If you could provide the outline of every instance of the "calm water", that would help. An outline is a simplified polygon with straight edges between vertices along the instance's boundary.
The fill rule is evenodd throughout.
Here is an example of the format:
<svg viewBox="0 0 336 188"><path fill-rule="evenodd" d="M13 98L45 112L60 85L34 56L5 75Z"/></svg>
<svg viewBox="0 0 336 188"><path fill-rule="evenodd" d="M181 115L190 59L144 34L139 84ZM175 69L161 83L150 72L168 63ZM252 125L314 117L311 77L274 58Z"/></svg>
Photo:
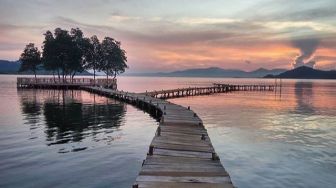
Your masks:
<svg viewBox="0 0 336 188"><path fill-rule="evenodd" d="M15 76L0 76L1 95L0 112L0 187L130 187L138 172L156 128L157 124L153 118L129 105L82 91L24 90L16 90ZM308 80L285 80L281 92L240 92L184 98L171 99L172 102L189 106L201 116L207 128L214 146L236 187L336 187L336 81ZM239 83L273 83L275 80L249 79L180 78L148 78L120 77L118 83L121 90L138 91L208 85L214 82Z"/></svg>

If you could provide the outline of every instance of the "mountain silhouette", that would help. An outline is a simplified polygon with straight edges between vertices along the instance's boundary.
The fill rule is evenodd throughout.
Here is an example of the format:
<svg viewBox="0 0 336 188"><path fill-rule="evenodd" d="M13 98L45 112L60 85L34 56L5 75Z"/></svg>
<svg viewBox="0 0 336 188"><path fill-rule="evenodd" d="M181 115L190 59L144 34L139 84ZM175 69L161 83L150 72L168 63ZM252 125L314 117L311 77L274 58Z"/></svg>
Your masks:
<svg viewBox="0 0 336 188"><path fill-rule="evenodd" d="M291 70L289 70L285 72L275 75L270 74L265 76L264 78L286 78L305 79L336 79L336 70L326 71L314 69L306 66L302 66Z"/></svg>

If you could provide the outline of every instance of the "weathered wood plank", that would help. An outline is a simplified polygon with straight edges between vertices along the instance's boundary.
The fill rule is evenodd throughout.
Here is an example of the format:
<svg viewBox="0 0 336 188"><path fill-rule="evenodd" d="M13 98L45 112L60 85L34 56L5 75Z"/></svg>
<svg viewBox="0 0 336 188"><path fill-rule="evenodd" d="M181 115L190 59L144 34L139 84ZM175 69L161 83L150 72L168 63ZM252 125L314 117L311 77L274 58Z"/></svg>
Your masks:
<svg viewBox="0 0 336 188"><path fill-rule="evenodd" d="M233 188L233 185L230 183L215 184L211 183L185 183L167 182L137 182L139 188Z"/></svg>
<svg viewBox="0 0 336 188"><path fill-rule="evenodd" d="M204 152L210 153L214 152L214 149L212 147L206 146L187 145L177 144L165 143L161 142L163 143L158 142L154 143L152 142L151 146L152 144L156 150L156 148L161 149L166 149L180 151L187 151Z"/></svg>
<svg viewBox="0 0 336 188"><path fill-rule="evenodd" d="M212 158L212 154L210 153L201 152L185 151L177 151L173 150L161 149L157 148L159 149L154 149L154 154L158 155L169 156L176 156L187 157L200 158L209 159L207 158Z"/></svg>
<svg viewBox="0 0 336 188"><path fill-rule="evenodd" d="M137 177L136 181L139 182L169 182L188 183L218 183L216 184L225 183L231 183L231 181L229 177L228 176L220 177L199 177L187 176L181 177L163 176L149 176L141 175Z"/></svg>

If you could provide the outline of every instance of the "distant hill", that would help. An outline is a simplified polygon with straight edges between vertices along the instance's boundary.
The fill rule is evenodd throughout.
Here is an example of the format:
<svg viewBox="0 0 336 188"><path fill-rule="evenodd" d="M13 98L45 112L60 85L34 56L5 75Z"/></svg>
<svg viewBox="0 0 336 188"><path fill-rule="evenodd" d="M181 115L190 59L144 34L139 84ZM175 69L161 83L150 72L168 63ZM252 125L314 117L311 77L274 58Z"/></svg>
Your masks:
<svg viewBox="0 0 336 188"><path fill-rule="evenodd" d="M248 72L240 70L232 69L224 69L216 67L209 67L211 68L195 69L188 69L179 71L169 72L147 73L130 73L126 75L131 76L145 76L166 77L227 77L248 78L252 78L263 77L269 74L279 74L286 71L285 69L274 69L270 70L262 68L258 69L254 71Z"/></svg>
<svg viewBox="0 0 336 188"><path fill-rule="evenodd" d="M271 75L273 74L267 75L266 74L265 78L287 78L306 79L336 79L336 72L335 70L331 71L327 71L319 70L304 66L302 66L295 69L287 71L277 75Z"/></svg>
<svg viewBox="0 0 336 188"><path fill-rule="evenodd" d="M21 62L19 61L14 61L0 60L0 74L33 74L33 72L28 71L26 72L18 73L18 71L21 65ZM51 75L52 73L52 72L42 69L38 71L37 74L42 75ZM92 74L84 70L84 72L77 74L80 75L90 75Z"/></svg>
<svg viewBox="0 0 336 188"><path fill-rule="evenodd" d="M18 71L20 67L20 62L18 61L14 61L0 60L0 74L17 74Z"/></svg>

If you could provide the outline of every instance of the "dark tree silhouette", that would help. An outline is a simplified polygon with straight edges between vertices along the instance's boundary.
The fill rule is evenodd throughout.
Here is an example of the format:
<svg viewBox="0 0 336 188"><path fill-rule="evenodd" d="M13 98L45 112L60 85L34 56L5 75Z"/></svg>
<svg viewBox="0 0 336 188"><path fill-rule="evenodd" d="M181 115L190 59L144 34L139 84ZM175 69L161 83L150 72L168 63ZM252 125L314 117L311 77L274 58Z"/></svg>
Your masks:
<svg viewBox="0 0 336 188"><path fill-rule="evenodd" d="M127 67L126 62L127 60L125 51L120 47L121 43L112 38L106 36L102 42L102 47L103 57L102 55L103 60L101 66L101 70L106 74L107 78L107 86L108 84L108 76L110 75L114 75L114 77L118 74L124 71Z"/></svg>
<svg viewBox="0 0 336 188"><path fill-rule="evenodd" d="M121 42L117 41L116 40L117 48L115 49L116 57L116 61L114 65L114 78L121 73L125 72L125 69L129 67L127 66L126 61L127 63L126 51L122 49L121 48Z"/></svg>
<svg viewBox="0 0 336 188"><path fill-rule="evenodd" d="M88 38L84 38L83 32L79 28L72 29L70 33L66 30L60 28L56 28L54 32L54 36L50 31L45 32L45 37L43 49L43 62L46 69L51 70L57 70L59 76L59 72L61 69L62 73L63 81L69 75L72 79L77 72L81 72L84 71L84 66L87 61L87 57L86 54L90 46L90 41Z"/></svg>
<svg viewBox="0 0 336 188"><path fill-rule="evenodd" d="M36 72L38 69L38 67L41 63L41 53L38 49L33 43L29 43L25 48L23 52L20 57L21 65L19 72L28 71L33 71L33 72L35 76L35 81L36 79Z"/></svg>
<svg viewBox="0 0 336 188"><path fill-rule="evenodd" d="M45 69L53 72L53 75L55 76L55 72L56 70L57 72L59 81L60 79L60 69L61 65L58 59L56 52L56 47L55 49L56 44L55 39L52 33L53 32L48 31L44 34L45 38L45 39L43 43L42 60L43 65ZM54 82L55 80L55 78L54 76Z"/></svg>
<svg viewBox="0 0 336 188"><path fill-rule="evenodd" d="M93 69L94 81L95 83L96 70L98 70L101 68L102 60L102 47L100 42L97 36L95 35L90 38L90 42L91 46L89 47L87 52L86 54L88 62L87 63L85 68L88 69Z"/></svg>
<svg viewBox="0 0 336 188"><path fill-rule="evenodd" d="M50 31L46 31L42 49L43 49L41 61L41 53L34 46L34 44L28 44L22 56L22 61L25 61L22 66L22 71L27 70L32 70L35 74L35 78L38 66L41 62L46 70L53 72L55 82L55 73L57 73L59 81L61 80L61 75L64 83L68 75L73 80L75 74L88 70L93 69L94 73L94 82L97 70L105 72L107 79L107 86L108 84L108 76L113 75L115 77L121 73L123 73L127 67L126 61L127 63L126 51L121 48L121 43L110 37L105 37L101 44L98 37L94 35L90 38L85 38L83 32L78 28L73 28L70 32L60 28L56 28L53 33Z"/></svg>
<svg viewBox="0 0 336 188"><path fill-rule="evenodd" d="M90 53L91 53L92 49L92 46L89 38L85 38L82 31L78 28L74 29L71 29L71 35L72 41L74 45L71 49L70 58L71 56L71 61L69 64L69 71L72 78L74 77L77 72L83 72L85 69L86 64L91 61L92 57Z"/></svg>

